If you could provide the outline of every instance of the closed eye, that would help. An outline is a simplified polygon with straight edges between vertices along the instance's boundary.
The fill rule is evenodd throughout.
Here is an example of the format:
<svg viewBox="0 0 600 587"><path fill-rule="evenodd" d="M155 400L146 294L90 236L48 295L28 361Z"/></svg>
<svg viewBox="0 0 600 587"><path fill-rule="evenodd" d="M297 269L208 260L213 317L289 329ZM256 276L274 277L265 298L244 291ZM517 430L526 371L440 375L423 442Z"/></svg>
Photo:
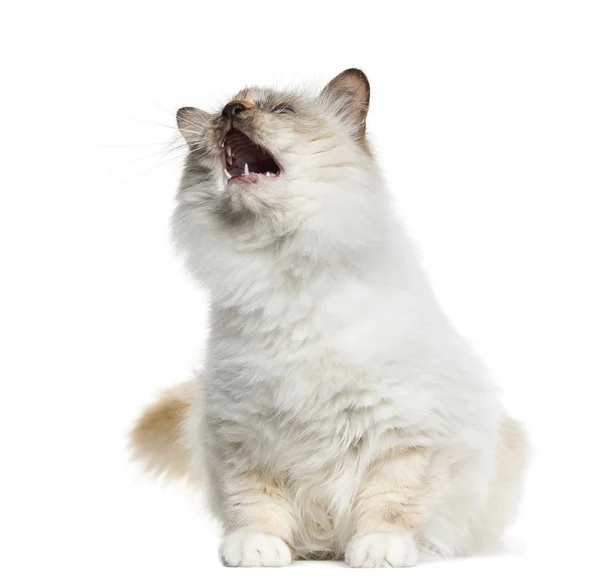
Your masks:
<svg viewBox="0 0 600 587"><path fill-rule="evenodd" d="M287 106L281 105L276 108L275 108L273 112L279 114L283 113L284 114L295 114L294 110Z"/></svg>

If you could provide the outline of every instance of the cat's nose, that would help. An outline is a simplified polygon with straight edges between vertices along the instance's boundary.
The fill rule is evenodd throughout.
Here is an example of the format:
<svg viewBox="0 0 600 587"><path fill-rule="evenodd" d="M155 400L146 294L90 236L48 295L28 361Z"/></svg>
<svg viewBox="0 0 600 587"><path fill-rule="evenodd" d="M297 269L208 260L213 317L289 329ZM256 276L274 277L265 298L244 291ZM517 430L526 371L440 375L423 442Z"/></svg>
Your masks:
<svg viewBox="0 0 600 587"><path fill-rule="evenodd" d="M230 120L242 111L248 109L247 105L239 101L232 101L225 106L222 112L222 115Z"/></svg>

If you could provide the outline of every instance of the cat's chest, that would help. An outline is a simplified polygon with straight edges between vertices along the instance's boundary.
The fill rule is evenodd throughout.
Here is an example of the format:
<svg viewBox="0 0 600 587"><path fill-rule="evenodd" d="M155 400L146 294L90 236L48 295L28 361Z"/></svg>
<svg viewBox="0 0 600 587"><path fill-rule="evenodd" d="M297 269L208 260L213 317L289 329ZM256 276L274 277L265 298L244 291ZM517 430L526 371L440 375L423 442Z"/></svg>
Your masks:
<svg viewBox="0 0 600 587"><path fill-rule="evenodd" d="M269 373L274 377L294 371L303 378L314 380L318 374L336 373L338 377L371 366L376 369L378 362L388 360L399 351L399 347L410 331L412 313L407 303L402 303L402 296L389 288L374 287L355 280L327 289L306 288L291 292L274 289L269 296L246 308L218 312L215 323L214 349L217 361L237 357L244 368L256 374Z"/></svg>
<svg viewBox="0 0 600 587"><path fill-rule="evenodd" d="M393 317L387 319L374 310L366 310L361 314L351 312L339 314L320 313L297 321L282 321L274 325L265 320L250 328L230 328L226 334L216 338L211 351L213 365L223 383L248 389L260 387L268 394L271 390L275 402L295 402L316 394L324 398L350 386L376 385L386 376L390 366L402 353L402 331L394 325Z"/></svg>
<svg viewBox="0 0 600 587"><path fill-rule="evenodd" d="M278 407L265 407L263 415L255 412L252 418L248 418L243 430L239 431L248 450L254 453L253 459L272 470L279 470L287 477L309 475L318 476L320 470L331 476L331 466L341 470L343 464L355 470L358 459L367 462L381 445L381 438L391 426L403 426L394 404L376 391L364 389L339 390L324 400L315 395L311 400L296 403L281 401Z"/></svg>

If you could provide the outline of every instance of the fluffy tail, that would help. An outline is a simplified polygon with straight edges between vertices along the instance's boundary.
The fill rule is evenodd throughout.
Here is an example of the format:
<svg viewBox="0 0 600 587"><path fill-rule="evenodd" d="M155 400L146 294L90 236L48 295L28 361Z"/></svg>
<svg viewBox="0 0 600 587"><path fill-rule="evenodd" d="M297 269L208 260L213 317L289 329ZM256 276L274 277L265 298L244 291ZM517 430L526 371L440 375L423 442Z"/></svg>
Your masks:
<svg viewBox="0 0 600 587"><path fill-rule="evenodd" d="M134 457L142 463L147 471L159 475L171 478L188 477L192 475L193 468L191 460L191 446L186 428L195 398L196 392L196 381L190 380L164 392L158 401L146 409L136 423L130 434L130 444Z"/></svg>
<svg viewBox="0 0 600 587"><path fill-rule="evenodd" d="M488 505L487 513L474 530L474 535L481 549L486 550L495 549L504 531L516 518L523 488L530 450L526 433L520 422L507 418L502 424L500 430L500 443L497 453L496 474Z"/></svg>
<svg viewBox="0 0 600 587"><path fill-rule="evenodd" d="M497 467L495 484L490 499L488 525L503 528L509 525L515 519L523 490L524 480L529 459L530 448L525 430L521 424L508 417L503 423L501 427L500 445L497 456Z"/></svg>

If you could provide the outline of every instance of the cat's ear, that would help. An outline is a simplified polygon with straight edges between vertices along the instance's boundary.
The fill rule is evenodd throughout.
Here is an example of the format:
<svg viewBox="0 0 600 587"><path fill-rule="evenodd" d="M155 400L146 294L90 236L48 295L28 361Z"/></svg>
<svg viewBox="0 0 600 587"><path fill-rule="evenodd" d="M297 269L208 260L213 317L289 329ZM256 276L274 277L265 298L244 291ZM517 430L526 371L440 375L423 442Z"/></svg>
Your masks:
<svg viewBox="0 0 600 587"><path fill-rule="evenodd" d="M186 141L190 146L198 142L199 138L204 134L204 127L210 115L202 110L192 107L183 107L178 110L176 116L178 128Z"/></svg>
<svg viewBox="0 0 600 587"><path fill-rule="evenodd" d="M361 70L352 68L344 71L331 80L322 91L321 96L332 103L337 115L341 117L349 126L356 139L363 139L366 128L366 119L368 111L370 98L370 86L367 77Z"/></svg>

